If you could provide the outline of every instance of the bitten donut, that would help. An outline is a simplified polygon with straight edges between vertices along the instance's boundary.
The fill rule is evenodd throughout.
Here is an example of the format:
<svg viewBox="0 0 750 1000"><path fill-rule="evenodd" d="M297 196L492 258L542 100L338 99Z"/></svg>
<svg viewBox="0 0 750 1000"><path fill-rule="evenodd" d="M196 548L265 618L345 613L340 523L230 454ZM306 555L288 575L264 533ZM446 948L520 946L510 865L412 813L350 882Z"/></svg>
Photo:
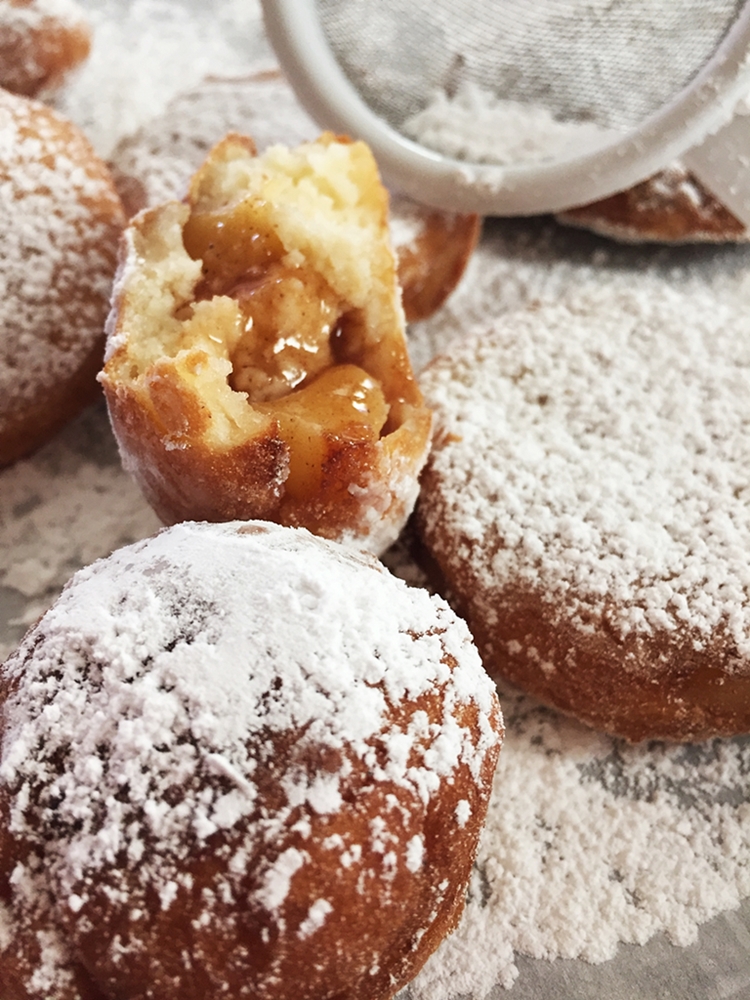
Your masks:
<svg viewBox="0 0 750 1000"><path fill-rule="evenodd" d="M746 317L707 298L665 286L657 296L598 294L595 287L569 304L511 313L452 348L427 368L420 383L436 415L435 445L424 477L418 512L419 532L471 628L488 669L588 724L635 741L651 738L697 740L749 731L750 727L750 331Z"/></svg>
<svg viewBox="0 0 750 1000"><path fill-rule="evenodd" d="M631 188L587 205L570 209L557 215L557 219L564 224L586 229L622 242L637 243L641 242L676 243L701 242L705 243L746 242L749 236L745 225L739 220L680 163L674 164Z"/></svg>
<svg viewBox="0 0 750 1000"><path fill-rule="evenodd" d="M7 464L41 444L94 397L104 349L104 328L117 256L117 245L126 220L106 166L74 125L42 104L0 90L0 228L3 234L3 251L0 263L0 466Z"/></svg>
<svg viewBox="0 0 750 1000"><path fill-rule="evenodd" d="M30 97L53 91L61 85L72 70L88 57L91 44L91 33L85 13L74 0L0 0L0 87Z"/></svg>
<svg viewBox="0 0 750 1000"><path fill-rule="evenodd" d="M211 149L228 131L250 134L259 153L275 143L293 145L316 138L319 130L300 105L290 85L277 69L240 78L211 78L175 97L161 113L118 144L111 156L114 179L129 215L167 200L183 198L190 178ZM407 321L415 321L433 314L455 289L474 251L482 223L476 215L454 214L427 207L402 194L392 194L389 210L390 230Z"/></svg>
<svg viewBox="0 0 750 1000"><path fill-rule="evenodd" d="M419 473L429 448L431 419L412 374L405 341L403 313L387 226L387 195L368 147L327 135L293 149L276 145L257 157L251 140L231 134L216 146L192 181L187 204L172 202L137 215L129 227L109 325L107 360L101 377L125 466L134 473L150 503L165 522L263 517L379 552L394 540L417 499Z"/></svg>
<svg viewBox="0 0 750 1000"><path fill-rule="evenodd" d="M496 695L463 622L441 601L392 577L376 560L298 530L260 522L178 525L81 570L2 669L0 806L4 869L14 866L0 921L0 964L17 972L10 1000L37 1000L41 993L70 1000L217 1000L227 997L261 1000L378 1000L392 996L415 973L459 918L503 733ZM42 945L42 968L30 969L28 942Z"/></svg>

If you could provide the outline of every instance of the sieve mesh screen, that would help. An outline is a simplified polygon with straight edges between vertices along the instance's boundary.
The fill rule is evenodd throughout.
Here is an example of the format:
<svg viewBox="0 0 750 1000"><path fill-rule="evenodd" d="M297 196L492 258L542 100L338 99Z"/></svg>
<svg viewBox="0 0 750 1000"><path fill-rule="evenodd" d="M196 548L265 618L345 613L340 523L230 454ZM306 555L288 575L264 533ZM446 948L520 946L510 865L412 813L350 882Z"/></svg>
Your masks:
<svg viewBox="0 0 750 1000"><path fill-rule="evenodd" d="M318 13L327 41L345 74L372 110L400 132L442 152L472 161L509 163L565 155L565 143L600 144L615 132L628 132L678 94L709 60L744 5L744 0L378 0L317 0ZM453 108L454 117L467 116L477 134L477 118L492 105L496 113L486 119L487 130L513 129L520 140L509 148L490 136L482 146L434 127L436 117ZM543 154L517 131L521 119L532 133L539 132ZM568 123L557 145L548 138L561 123Z"/></svg>

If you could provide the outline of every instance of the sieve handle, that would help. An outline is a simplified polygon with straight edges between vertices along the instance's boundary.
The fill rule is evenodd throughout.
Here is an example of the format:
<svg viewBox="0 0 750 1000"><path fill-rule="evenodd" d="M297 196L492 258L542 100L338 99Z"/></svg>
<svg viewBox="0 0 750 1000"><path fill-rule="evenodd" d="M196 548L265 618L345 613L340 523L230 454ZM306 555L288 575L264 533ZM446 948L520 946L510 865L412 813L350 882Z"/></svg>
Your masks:
<svg viewBox="0 0 750 1000"><path fill-rule="evenodd" d="M729 122L698 145L681 156L682 162L712 194L750 230L750 109L744 105Z"/></svg>

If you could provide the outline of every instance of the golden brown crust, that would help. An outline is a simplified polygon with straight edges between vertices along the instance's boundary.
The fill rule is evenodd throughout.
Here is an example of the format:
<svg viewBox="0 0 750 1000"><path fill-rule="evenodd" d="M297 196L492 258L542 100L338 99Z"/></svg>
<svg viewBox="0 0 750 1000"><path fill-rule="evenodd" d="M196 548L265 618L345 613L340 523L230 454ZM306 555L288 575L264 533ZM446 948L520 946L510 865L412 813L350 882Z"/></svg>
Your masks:
<svg viewBox="0 0 750 1000"><path fill-rule="evenodd" d="M387 200L366 147L329 137L308 149L348 164L349 182L361 186L355 207L334 209L330 236L325 206L318 211L310 234L280 236L288 223L283 202L270 209L279 217L268 230L265 203L248 194L230 213L238 232L279 232L266 240L276 263L267 308L274 323L288 323L288 304L305 284L318 289L320 282L338 313L329 334L334 366L312 373L292 392L285 388L281 372L261 378L283 387L250 399L231 388L244 369L238 349L229 343L239 322L237 301L221 291L238 287L238 294L256 295L268 265L258 265L249 284L243 276L247 258L233 248L217 250L212 228L224 209L209 207L232 170L244 170L256 162L250 140L232 136L219 145L192 183L188 209L172 203L143 213L133 220L111 318L109 357L101 377L126 465L136 475L150 503L167 523L189 518L220 520L263 517L380 551L394 539L416 500L418 473L426 457L432 422L412 375L403 334L403 320L386 226ZM329 372L334 379L365 378L371 398L334 420L329 399L342 399L340 387L327 398L322 387ZM251 340L235 340L252 359L267 317L257 312ZM210 356L220 311L227 340L219 361ZM165 293L172 298L158 320L144 314ZM284 336L273 328L279 345L303 336L296 331ZM203 260L202 269L185 253L184 240ZM208 391L205 371L222 366ZM172 345L154 353L152 345L164 336ZM315 357L329 348L320 342L305 355ZM209 333L191 342L196 324ZM308 308L303 294L296 323ZM163 277L147 287L155 268ZM138 359L143 344L147 345L148 361ZM306 155L285 151L274 157ZM259 380L251 366L251 387Z"/></svg>
<svg viewBox="0 0 750 1000"><path fill-rule="evenodd" d="M352 769L342 790L346 806L333 815L305 817L296 830L291 820L272 848L247 858L247 873L234 892L250 902L238 916L236 934L231 940L197 924L224 860L241 850L245 829L213 837L209 849L186 858L181 874L192 883L188 891L180 890L178 904L160 912L157 903L139 938L139 946L124 962L109 945L124 929L122 908L110 902L106 880L79 914L62 914L78 953L108 996L147 996L149 989L167 1000L199 1000L220 995L245 996L248 984L257 984L254 995L309 1000L335 995L358 1000L382 1000L393 995L414 977L445 936L454 929L463 910L467 886L486 810L478 789L488 798L497 754L488 755L478 782L465 763L458 766L453 779L425 809L396 785L374 784L362 761L345 755ZM276 736L273 767L264 777L256 817L272 816L282 800L280 785L301 770L319 766L306 747L302 758L297 734L288 733L288 742ZM262 872L286 853L305 852L305 878L294 878L270 934L261 932L269 923L265 909L255 901ZM381 877L382 851L374 847L373 825L398 812L405 818L387 848L401 855L412 837L424 838L424 862L416 873L399 866L385 887ZM414 712L423 711L438 730L444 719L437 695L394 708L394 718L402 714L406 728ZM303 925L312 900L327 900L333 905L323 925L308 937L290 931ZM331 843L363 846L352 866L332 864ZM457 722L480 738L476 715L467 710ZM472 814L460 831L454 820L461 802ZM187 952L194 958L191 977L185 977L181 957ZM234 901L214 916L218 923L238 907ZM178 993L169 981L170 974L180 977ZM342 765L340 758L326 764L332 770ZM279 926L291 929L280 935Z"/></svg>
<svg viewBox="0 0 750 1000"><path fill-rule="evenodd" d="M731 664L739 658L731 640L719 632L709 645L695 643L698 637L687 632L677 637L664 631L651 636L620 637L604 618L592 616L587 628L581 626L565 602L552 599L548 593L518 584L489 587L473 569L473 563L488 565L487 545L480 554L476 542L454 536L448 518L443 519L431 498L429 514L417 507L416 525L429 550L428 565L437 586L451 594L452 602L468 623L488 671L497 678L505 678L544 702L602 731L622 737L634 743L652 738L691 743L750 731L750 673L746 670L733 674ZM433 499L443 487L429 468L423 477L423 493Z"/></svg>
<svg viewBox="0 0 750 1000"><path fill-rule="evenodd" d="M747 241L747 228L689 172L676 165L624 191L588 205L570 209L556 216L561 223L582 228L626 242L661 242L666 243Z"/></svg>
<svg viewBox="0 0 750 1000"><path fill-rule="evenodd" d="M745 481L747 412L734 387L744 376L745 319L694 301L688 332L681 312L652 314L650 301L634 295L580 301L515 313L453 346L423 372L422 387L436 414L435 441L424 473L415 523L445 589L469 624L488 670L590 725L635 742L647 739L695 741L750 731L750 619L745 586L750 529L742 493L728 484ZM702 436L710 426L710 449Z"/></svg>
<svg viewBox="0 0 750 1000"><path fill-rule="evenodd" d="M57 5L57 10L51 12L38 0L0 0L0 86L12 92L31 97L57 89L64 81L68 74L88 57L91 45L91 32L83 10L72 0Z"/></svg>
<svg viewBox="0 0 750 1000"><path fill-rule="evenodd" d="M163 1000L218 1000L226 996L264 1000L386 1000L412 978L459 918L486 810L503 733L499 704L463 622L442 602L405 586L373 559L274 524L183 524L129 547L81 571L0 672L0 731L3 753L0 787L0 963L9 1000L95 1000L153 996Z"/></svg>
<svg viewBox="0 0 750 1000"><path fill-rule="evenodd" d="M28 860L19 843L14 840L9 832L10 821L8 797L0 790L0 968L3 1000L38 1000L41 993L50 994L49 983L45 983L45 965L41 951L42 942L57 953L54 962L47 961L55 970L54 1000L108 1000L94 985L85 970L68 952L68 946L49 919L48 900L42 901L35 917L24 927L19 926L13 916L11 877L13 869L19 862ZM0 704L6 695L5 685L0 685Z"/></svg>
<svg viewBox="0 0 750 1000"><path fill-rule="evenodd" d="M271 433L243 443L237 447L219 452L200 440L200 431L205 422L205 411L198 399L184 387L175 384L168 372L161 379L157 368L146 396L126 386L105 383L108 407L123 455L136 456L135 474L148 501L166 524L191 519L214 521L231 520L231 510L244 520L251 511L258 511L255 516L270 519L279 506L286 460L283 442ZM185 445L165 451L164 442L169 411L184 429ZM246 475L247 468L253 470L251 476Z"/></svg>
<svg viewBox="0 0 750 1000"><path fill-rule="evenodd" d="M86 356L81 358L79 367L65 382L42 388L28 404L15 411L0 415L0 466L7 465L31 453L41 446L84 408L101 396L96 379L101 366L104 343L103 331L91 345ZM107 305L102 301L102 332Z"/></svg>
<svg viewBox="0 0 750 1000"><path fill-rule="evenodd" d="M398 274L407 321L414 322L429 317L443 304L458 284L474 251L481 232L482 222L480 216L453 214L430 209L403 196L396 196L391 201L391 230L398 262ZM402 220L411 220L415 230L409 238L400 238Z"/></svg>
<svg viewBox="0 0 750 1000"><path fill-rule="evenodd" d="M96 372L100 368L112 276L115 270L118 241L126 220L107 168L74 125L40 103L0 91L0 128L12 152L0 167L0 218L4 233L3 284L8 290L0 306L0 466L11 462L39 446L97 395Z"/></svg>

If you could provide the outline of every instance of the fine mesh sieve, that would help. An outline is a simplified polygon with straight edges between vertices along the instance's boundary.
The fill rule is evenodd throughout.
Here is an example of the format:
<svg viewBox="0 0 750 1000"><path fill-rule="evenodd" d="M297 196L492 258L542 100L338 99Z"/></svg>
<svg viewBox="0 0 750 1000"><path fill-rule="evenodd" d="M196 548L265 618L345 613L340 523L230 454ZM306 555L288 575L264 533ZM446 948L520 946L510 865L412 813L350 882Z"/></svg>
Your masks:
<svg viewBox="0 0 750 1000"><path fill-rule="evenodd" d="M724 128L749 92L750 1L746 0L378 0L263 0L269 35L300 99L322 125L364 138L371 144L388 179L416 197L449 207L495 214L519 214L558 210L600 198L644 178ZM735 134L704 156L710 174L727 174L718 187L732 187L741 218L746 197L742 190L749 117L734 119ZM697 170L710 189L717 190L698 165Z"/></svg>

